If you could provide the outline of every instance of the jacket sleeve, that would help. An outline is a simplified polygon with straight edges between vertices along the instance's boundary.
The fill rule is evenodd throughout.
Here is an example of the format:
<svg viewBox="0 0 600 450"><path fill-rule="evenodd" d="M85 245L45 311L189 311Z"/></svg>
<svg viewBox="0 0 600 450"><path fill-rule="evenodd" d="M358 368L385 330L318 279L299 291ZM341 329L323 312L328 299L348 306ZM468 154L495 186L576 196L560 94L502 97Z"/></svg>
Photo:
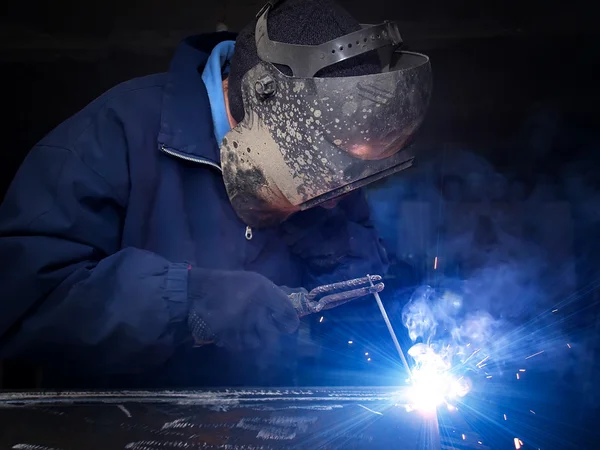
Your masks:
<svg viewBox="0 0 600 450"><path fill-rule="evenodd" d="M182 338L187 312L187 265L170 262L155 254L134 248L120 249L121 230L125 215L127 199L123 192L110 185L102 174L85 162L80 153L71 149L39 144L30 153L19 170L0 208L0 357L16 357L25 359L35 364L59 366L67 369L101 372L134 372L166 360Z"/></svg>
<svg viewBox="0 0 600 450"><path fill-rule="evenodd" d="M305 261L304 286L308 289L321 285L364 276L368 274L385 274L388 267L388 257L370 217L370 210L363 191L357 190L344 197L334 209L316 208L296 214L283 225L284 237L294 253Z"/></svg>

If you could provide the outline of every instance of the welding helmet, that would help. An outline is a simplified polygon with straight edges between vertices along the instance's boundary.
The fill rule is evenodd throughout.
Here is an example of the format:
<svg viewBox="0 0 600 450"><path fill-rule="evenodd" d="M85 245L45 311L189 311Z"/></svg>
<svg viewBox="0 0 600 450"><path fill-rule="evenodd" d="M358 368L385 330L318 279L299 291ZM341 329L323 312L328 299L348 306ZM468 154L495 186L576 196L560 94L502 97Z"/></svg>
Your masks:
<svg viewBox="0 0 600 450"><path fill-rule="evenodd" d="M364 26L359 30L320 45L295 45L270 40L267 28L269 12L277 2L272 0L258 12L255 34L257 52L260 61L243 76L241 85L244 117L224 138L221 145L221 162L227 194L238 216L250 227L275 226L292 214L315 206L406 168L412 164L414 153L408 144L424 118L431 92L431 70L428 56L399 50L402 40L396 23L388 22L373 26ZM367 75L343 77L314 77L320 70L353 57L376 50L381 66L380 72ZM289 76L281 72L275 65L287 66L293 73Z"/></svg>

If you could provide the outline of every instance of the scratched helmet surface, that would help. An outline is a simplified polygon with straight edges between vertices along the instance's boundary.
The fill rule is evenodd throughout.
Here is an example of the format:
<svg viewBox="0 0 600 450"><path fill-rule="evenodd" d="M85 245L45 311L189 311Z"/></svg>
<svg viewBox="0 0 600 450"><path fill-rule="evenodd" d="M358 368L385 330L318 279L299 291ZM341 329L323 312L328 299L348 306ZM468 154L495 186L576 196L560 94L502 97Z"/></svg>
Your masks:
<svg viewBox="0 0 600 450"><path fill-rule="evenodd" d="M245 118L225 136L221 146L221 160L226 188L233 207L246 224L256 227L277 225L296 211L307 209L408 167L412 164L414 153L408 145L422 122L428 106L431 90L431 71L428 56L399 50L401 40L396 24L388 22L365 28L317 46L286 44L270 40L267 31L267 14L272 6L271 2L260 11L256 27L256 45L261 61L247 72L242 79L242 95ZM313 76L323 68L370 51L378 51L381 63L381 71L370 75L322 78ZM292 76L284 75L275 64L290 67Z"/></svg>

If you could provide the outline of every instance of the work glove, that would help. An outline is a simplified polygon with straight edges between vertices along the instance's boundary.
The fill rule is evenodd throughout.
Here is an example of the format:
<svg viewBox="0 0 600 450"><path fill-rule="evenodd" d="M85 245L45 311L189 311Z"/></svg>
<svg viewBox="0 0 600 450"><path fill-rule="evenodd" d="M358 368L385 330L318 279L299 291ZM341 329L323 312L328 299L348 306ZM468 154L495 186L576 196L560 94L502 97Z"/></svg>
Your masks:
<svg viewBox="0 0 600 450"><path fill-rule="evenodd" d="M190 304L188 323L193 336L197 344L201 345L213 342L219 346L232 350L256 349L277 340L281 335L295 332L299 324L298 315L286 293L265 277L255 272L210 270L193 267L190 271L188 293Z"/></svg>

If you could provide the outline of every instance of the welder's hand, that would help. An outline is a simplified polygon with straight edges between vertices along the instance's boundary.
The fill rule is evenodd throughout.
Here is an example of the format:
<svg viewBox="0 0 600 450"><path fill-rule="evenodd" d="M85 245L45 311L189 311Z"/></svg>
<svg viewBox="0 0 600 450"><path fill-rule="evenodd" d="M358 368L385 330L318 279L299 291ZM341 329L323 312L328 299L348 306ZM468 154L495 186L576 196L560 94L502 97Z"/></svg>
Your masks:
<svg viewBox="0 0 600 450"><path fill-rule="evenodd" d="M192 268L189 275L189 287L190 313L188 321L192 334L198 344L213 342L220 346L234 350L258 348L275 340L282 334L294 333L299 325L298 315L287 295L280 288L259 273L242 271L223 271Z"/></svg>
<svg viewBox="0 0 600 450"><path fill-rule="evenodd" d="M290 288L286 286L281 286L280 289L287 295L295 310L298 316L301 317L315 312L310 309L310 300L308 300L308 296L309 292L303 288Z"/></svg>

